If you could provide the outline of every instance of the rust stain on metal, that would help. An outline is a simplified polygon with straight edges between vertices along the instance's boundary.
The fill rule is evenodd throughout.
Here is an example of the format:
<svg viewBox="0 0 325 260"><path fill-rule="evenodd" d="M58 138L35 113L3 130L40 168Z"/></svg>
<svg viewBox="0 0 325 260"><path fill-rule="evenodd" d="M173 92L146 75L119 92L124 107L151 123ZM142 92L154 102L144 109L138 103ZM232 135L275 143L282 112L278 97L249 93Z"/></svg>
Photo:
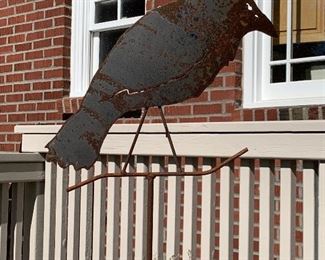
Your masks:
<svg viewBox="0 0 325 260"><path fill-rule="evenodd" d="M237 49L243 36L250 31L258 30L272 36L277 36L273 25L258 8L253 0L179 0L150 11L122 35L97 72L93 79L81 105L80 110L67 121L52 141L47 144L49 151L47 159L58 162L62 168L72 164L76 169L85 168L89 169L98 157L101 145L109 129L119 117L128 111L177 103L201 94L205 88L211 84L219 70L234 58ZM92 136L96 136L95 146Z"/></svg>

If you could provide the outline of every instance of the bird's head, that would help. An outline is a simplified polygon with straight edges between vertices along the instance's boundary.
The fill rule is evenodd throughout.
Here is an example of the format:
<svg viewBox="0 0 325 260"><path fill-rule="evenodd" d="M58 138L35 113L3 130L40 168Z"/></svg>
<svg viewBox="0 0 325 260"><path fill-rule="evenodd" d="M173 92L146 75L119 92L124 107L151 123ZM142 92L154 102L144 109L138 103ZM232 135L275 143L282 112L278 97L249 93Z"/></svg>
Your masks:
<svg viewBox="0 0 325 260"><path fill-rule="evenodd" d="M234 5L236 12L235 10L236 19L239 19L239 25L244 33L245 34L251 31L257 30L262 32L272 37L277 37L278 35L272 23L260 10L257 6L254 0L234 0L238 3Z"/></svg>

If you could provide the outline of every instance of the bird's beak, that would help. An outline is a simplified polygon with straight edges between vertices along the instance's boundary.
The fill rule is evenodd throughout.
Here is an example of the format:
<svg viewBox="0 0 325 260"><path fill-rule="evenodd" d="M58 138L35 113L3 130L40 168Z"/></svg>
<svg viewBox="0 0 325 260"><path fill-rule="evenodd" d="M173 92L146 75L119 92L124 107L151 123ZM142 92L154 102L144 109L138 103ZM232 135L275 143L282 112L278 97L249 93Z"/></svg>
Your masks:
<svg viewBox="0 0 325 260"><path fill-rule="evenodd" d="M260 16L258 20L259 20L259 26L258 30L272 37L278 38L278 34L271 21L262 13L260 13L259 16ZM262 16L264 17L261 17Z"/></svg>

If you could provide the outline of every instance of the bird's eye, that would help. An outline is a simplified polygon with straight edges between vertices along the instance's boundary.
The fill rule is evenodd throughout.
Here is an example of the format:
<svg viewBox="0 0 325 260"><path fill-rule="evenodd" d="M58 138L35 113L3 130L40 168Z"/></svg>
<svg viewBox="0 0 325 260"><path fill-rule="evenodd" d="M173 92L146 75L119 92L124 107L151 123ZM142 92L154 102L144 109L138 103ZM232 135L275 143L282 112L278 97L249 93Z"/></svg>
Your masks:
<svg viewBox="0 0 325 260"><path fill-rule="evenodd" d="M259 17L256 13L255 16L256 18L260 18Z"/></svg>
<svg viewBox="0 0 325 260"><path fill-rule="evenodd" d="M251 11L253 10L252 6L248 3L246 3L248 10Z"/></svg>

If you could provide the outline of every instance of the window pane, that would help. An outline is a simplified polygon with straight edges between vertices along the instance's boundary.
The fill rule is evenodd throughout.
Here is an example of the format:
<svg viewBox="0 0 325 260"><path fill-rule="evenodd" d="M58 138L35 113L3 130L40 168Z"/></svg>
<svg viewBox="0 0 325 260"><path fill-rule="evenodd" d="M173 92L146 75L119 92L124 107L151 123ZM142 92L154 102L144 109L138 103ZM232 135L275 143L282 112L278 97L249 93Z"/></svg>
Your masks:
<svg viewBox="0 0 325 260"><path fill-rule="evenodd" d="M272 38L272 47L271 54L272 60L285 60L286 58L286 34L287 28L286 30L287 9L286 11L287 6L286 1L288 0L273 0L273 15L272 20L275 28L278 33L279 37L277 38Z"/></svg>
<svg viewBox="0 0 325 260"><path fill-rule="evenodd" d="M286 65L276 65L271 67L271 83L275 83L284 82L286 81Z"/></svg>
<svg viewBox="0 0 325 260"><path fill-rule="evenodd" d="M321 61L319 62L301 63L292 65L293 81L310 80L325 79L325 61Z"/></svg>
<svg viewBox="0 0 325 260"><path fill-rule="evenodd" d="M309 57L320 56L325 55L325 41L321 42L313 42L297 43L293 45L293 58L298 58Z"/></svg>
<svg viewBox="0 0 325 260"><path fill-rule="evenodd" d="M99 64L101 64L104 60L109 52L115 44L118 39L123 33L126 30L124 29L119 29L121 30L117 30L102 32L100 34L100 43L99 60Z"/></svg>
<svg viewBox="0 0 325 260"><path fill-rule="evenodd" d="M143 0L122 0L122 17L133 17L137 16L144 15L145 9L145 1Z"/></svg>
<svg viewBox="0 0 325 260"><path fill-rule="evenodd" d="M117 0L108 0L110 1L101 2L97 2L95 6L95 23L99 23L108 21L117 20Z"/></svg>

